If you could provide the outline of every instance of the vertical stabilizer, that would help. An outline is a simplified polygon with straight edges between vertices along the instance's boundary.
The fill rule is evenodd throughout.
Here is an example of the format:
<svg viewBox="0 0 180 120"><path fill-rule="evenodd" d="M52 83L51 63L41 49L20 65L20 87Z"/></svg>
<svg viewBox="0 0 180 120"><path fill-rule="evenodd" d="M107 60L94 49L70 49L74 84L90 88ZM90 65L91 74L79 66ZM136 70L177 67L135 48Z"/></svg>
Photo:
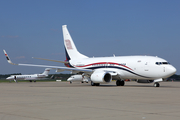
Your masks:
<svg viewBox="0 0 180 120"><path fill-rule="evenodd" d="M45 75L48 75L50 71L51 68L46 68L44 72L41 74Z"/></svg>
<svg viewBox="0 0 180 120"><path fill-rule="evenodd" d="M78 51L72 39L70 34L69 33L68 28L67 30L67 25L63 25L62 27L64 40L65 49L66 55L66 59L68 60L73 59L77 59L88 58L88 57L78 52Z"/></svg>

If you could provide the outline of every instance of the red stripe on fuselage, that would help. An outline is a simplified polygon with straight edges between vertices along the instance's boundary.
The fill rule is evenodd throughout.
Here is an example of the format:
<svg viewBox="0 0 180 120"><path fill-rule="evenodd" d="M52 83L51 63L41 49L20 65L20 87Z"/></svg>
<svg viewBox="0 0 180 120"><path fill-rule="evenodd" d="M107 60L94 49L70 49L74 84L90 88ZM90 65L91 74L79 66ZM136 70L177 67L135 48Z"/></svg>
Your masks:
<svg viewBox="0 0 180 120"><path fill-rule="evenodd" d="M124 65L118 63L108 62L100 62L98 63L94 63L82 66L73 66L76 67L86 67L94 65L103 64L111 64L115 65L122 66L131 70L132 70L132 69Z"/></svg>

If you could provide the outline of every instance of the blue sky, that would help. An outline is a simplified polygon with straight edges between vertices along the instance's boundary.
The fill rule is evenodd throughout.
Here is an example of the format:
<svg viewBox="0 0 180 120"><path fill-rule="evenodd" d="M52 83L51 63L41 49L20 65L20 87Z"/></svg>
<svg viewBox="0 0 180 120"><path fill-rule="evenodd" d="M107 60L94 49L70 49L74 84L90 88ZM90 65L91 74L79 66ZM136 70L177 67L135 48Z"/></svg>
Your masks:
<svg viewBox="0 0 180 120"><path fill-rule="evenodd" d="M0 74L19 73L25 74L40 73L44 71L44 68L16 66L8 64L2 50L5 49L14 63L24 63L41 64L65 66L62 64L46 61L32 59L32 57L38 57L59 60L65 60L65 56L64 49L62 31L62 25L66 24L71 35L79 51L84 54L90 57L95 56L112 56L114 53L116 56L131 55L147 55L158 56L167 60L178 69L177 74L180 74L180 55L179 51L180 39L180 0L102 0L29 0L0 0L0 46L1 50L0 55ZM55 74L55 71L50 72Z"/></svg>

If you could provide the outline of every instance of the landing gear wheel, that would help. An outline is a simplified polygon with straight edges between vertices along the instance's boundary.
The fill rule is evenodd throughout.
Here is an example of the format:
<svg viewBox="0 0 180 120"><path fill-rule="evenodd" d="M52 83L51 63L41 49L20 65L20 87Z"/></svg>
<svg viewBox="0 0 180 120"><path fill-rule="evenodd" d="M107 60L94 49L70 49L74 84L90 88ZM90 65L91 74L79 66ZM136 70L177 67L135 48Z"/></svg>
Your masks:
<svg viewBox="0 0 180 120"><path fill-rule="evenodd" d="M125 82L123 81L121 81L121 86L124 86Z"/></svg>
<svg viewBox="0 0 180 120"><path fill-rule="evenodd" d="M91 86L99 86L101 84L99 83L94 83L92 80L91 82Z"/></svg>
<svg viewBox="0 0 180 120"><path fill-rule="evenodd" d="M101 84L99 83L95 83L95 86L99 86Z"/></svg>
<svg viewBox="0 0 180 120"><path fill-rule="evenodd" d="M154 87L160 87L160 84L157 82L155 82L154 85Z"/></svg>
<svg viewBox="0 0 180 120"><path fill-rule="evenodd" d="M118 80L116 82L117 87L118 86L120 86L120 82L122 81Z"/></svg>
<svg viewBox="0 0 180 120"><path fill-rule="evenodd" d="M116 83L117 86L124 86L125 82L123 81L117 80Z"/></svg>
<svg viewBox="0 0 180 120"><path fill-rule="evenodd" d="M95 86L95 83L91 81L91 86Z"/></svg>

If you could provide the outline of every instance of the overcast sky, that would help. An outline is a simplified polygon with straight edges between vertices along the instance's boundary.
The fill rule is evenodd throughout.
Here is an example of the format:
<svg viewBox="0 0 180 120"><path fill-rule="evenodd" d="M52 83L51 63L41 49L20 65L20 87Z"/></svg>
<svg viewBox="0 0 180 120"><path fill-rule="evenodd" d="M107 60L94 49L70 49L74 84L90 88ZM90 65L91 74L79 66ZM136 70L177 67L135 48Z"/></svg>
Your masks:
<svg viewBox="0 0 180 120"><path fill-rule="evenodd" d="M148 55L157 56L165 59L178 69L177 74L180 74L180 54L179 50L180 44L180 0L0 0L0 46L1 50L0 55L0 74L20 73L25 74L40 73L44 71L44 68L14 66L7 63L3 51L5 49L13 62L18 63L42 64L64 66L63 64L46 61L32 59L32 57L38 57L59 60L65 60L65 57L62 32L62 25L66 24L78 50L82 53L90 57L105 56L113 56L114 53L116 56L133 55ZM51 71L51 73L55 73L55 71Z"/></svg>

